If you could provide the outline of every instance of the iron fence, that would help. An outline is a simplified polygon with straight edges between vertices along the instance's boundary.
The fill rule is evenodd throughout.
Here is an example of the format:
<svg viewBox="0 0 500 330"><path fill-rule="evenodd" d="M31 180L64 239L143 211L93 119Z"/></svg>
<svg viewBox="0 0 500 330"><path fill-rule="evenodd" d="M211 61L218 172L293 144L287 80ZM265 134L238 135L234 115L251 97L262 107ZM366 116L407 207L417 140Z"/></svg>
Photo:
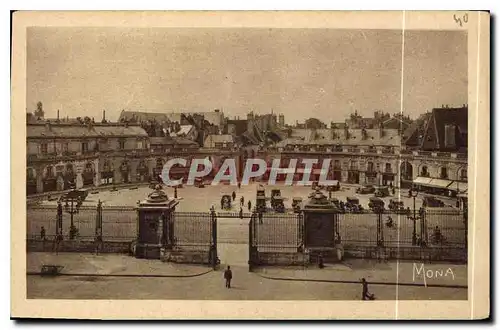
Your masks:
<svg viewBox="0 0 500 330"><path fill-rule="evenodd" d="M173 222L174 241L173 246L185 250L208 251L214 242L213 233L214 229L213 222L215 220L212 213L207 212L174 212L172 216Z"/></svg>
<svg viewBox="0 0 500 330"><path fill-rule="evenodd" d="M296 252L303 244L303 223L301 215L293 214L277 214L255 213L251 216L250 225L250 232L249 234L251 246L255 247L258 252Z"/></svg>
<svg viewBox="0 0 500 330"><path fill-rule="evenodd" d="M77 213L73 215L73 223L78 232L77 238L81 240L94 240L96 236L99 223L99 212L102 212L100 224L101 228L102 238L107 241L115 241L132 240L137 237L137 210L133 207L103 207L99 211L99 207L87 206L82 206ZM42 226L45 230L45 235L46 239L54 239L57 232L57 205L51 206L44 206L36 205L27 207L27 237L33 239L41 238L42 234ZM62 210L62 233L64 238L69 237L69 233L71 224L71 215Z"/></svg>
<svg viewBox="0 0 500 330"><path fill-rule="evenodd" d="M459 210L437 209L428 209L418 211L415 220L412 213L408 213L386 211L382 213L368 212L339 214L338 230L343 244L354 245L363 245L370 246L378 244L389 247L392 246L419 246L423 244L429 246L456 247L466 247L467 243L466 230L466 220L467 216L464 212ZM438 232L439 237L435 237L434 232Z"/></svg>
<svg viewBox="0 0 500 330"><path fill-rule="evenodd" d="M459 246L459 247L467 245L467 231L468 221L467 212L455 209L427 208L422 215L425 219L425 234L427 245L432 246Z"/></svg>

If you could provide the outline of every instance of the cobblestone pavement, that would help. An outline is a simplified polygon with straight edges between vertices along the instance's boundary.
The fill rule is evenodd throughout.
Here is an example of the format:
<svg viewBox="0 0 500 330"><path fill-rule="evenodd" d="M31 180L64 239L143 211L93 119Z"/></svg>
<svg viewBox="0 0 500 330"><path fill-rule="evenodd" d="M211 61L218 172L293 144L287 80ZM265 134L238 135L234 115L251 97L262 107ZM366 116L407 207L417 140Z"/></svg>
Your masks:
<svg viewBox="0 0 500 330"><path fill-rule="evenodd" d="M84 253L61 253L57 254L49 253L27 253L27 272L39 272L43 265L60 265L65 267L61 271L65 274L113 275L150 275L173 276L194 276L205 273L211 269L204 266L165 263L158 260L137 259L131 256L115 254L105 254L99 255Z"/></svg>
<svg viewBox="0 0 500 330"><path fill-rule="evenodd" d="M80 273L85 271L95 276L64 276L53 278L34 276L27 276L27 298L63 299L149 299L242 300L360 300L361 284L300 281L289 281L266 279L256 273L250 273L241 258L243 246L228 245L224 247L227 251L223 253L221 269L196 277L175 277L161 278L141 277L99 276L99 274L116 275L141 272L148 274L192 275L207 268L194 266L165 264L160 261L146 260L138 260L132 257L108 255L102 256L75 254L62 254L55 256L44 254L29 254L28 267L35 271L40 263L48 262L62 264L69 270ZM454 300L467 299L467 289L399 286L397 291L395 285L373 285L369 287L379 300L412 299ZM231 289L225 289L222 271L229 262L232 266L234 277ZM280 275L291 275L287 269L274 273ZM319 274L315 269L309 274ZM326 270L325 274L334 270ZM267 274L272 273L268 268Z"/></svg>
<svg viewBox="0 0 500 330"><path fill-rule="evenodd" d="M178 197L184 199L179 205L177 209L181 211L199 212L200 211L208 211L213 204L217 210L220 210L220 198L225 194L232 194L233 190L237 195L237 201L233 203L234 210L239 212L239 200L242 195L245 200L245 208L249 199L255 206L255 197L257 188L259 184L254 183L247 185L243 185L239 188L235 186L227 185L219 185L215 186L207 185L203 188L199 188L192 186L188 186L178 189ZM135 206L138 200L144 200L152 190L145 186L141 186L136 189L123 188L116 191L107 190L103 190L96 194L89 194L83 205L95 205L99 199L102 201L104 206L108 205L119 206ZM286 207L291 207L292 197L299 197L306 199L311 191L311 187L303 186L287 186L278 184L276 185L264 185L268 197L272 189L276 188L281 190L283 196L288 199L284 202ZM341 190L332 193L332 197L345 201L346 197L351 196L355 196L359 198L362 205L367 208L369 199L373 194L360 195L355 193L357 186L345 184L341 186ZM412 199L407 197L407 190L402 190L400 197L406 206L412 207ZM443 197L437 197L444 201L450 207L454 205L455 200ZM398 198L399 191L395 191L397 195L383 198L388 206L390 198ZM170 198L174 196L174 190L171 188L164 188ZM420 208L423 194L417 197L416 202L416 207ZM49 205L56 205L55 201L46 201L42 204Z"/></svg>
<svg viewBox="0 0 500 330"><path fill-rule="evenodd" d="M268 267L260 268L257 272L267 278L321 281L356 281L364 277L368 282L387 283L398 283L402 285L452 286L467 287L467 265L443 264L430 264L406 262L380 262L369 260L357 260L350 260L342 264L325 265L325 269L320 269L315 266L309 266L308 268L288 267Z"/></svg>

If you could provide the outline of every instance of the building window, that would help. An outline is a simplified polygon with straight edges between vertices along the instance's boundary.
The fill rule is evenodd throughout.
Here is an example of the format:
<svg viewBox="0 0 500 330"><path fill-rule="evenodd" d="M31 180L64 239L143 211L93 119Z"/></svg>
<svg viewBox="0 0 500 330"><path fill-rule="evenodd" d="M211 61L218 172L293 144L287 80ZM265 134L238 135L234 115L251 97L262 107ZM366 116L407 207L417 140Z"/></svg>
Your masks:
<svg viewBox="0 0 500 330"><path fill-rule="evenodd" d="M107 144L108 141L105 139L101 139L99 142L99 150L106 150Z"/></svg>
<svg viewBox="0 0 500 330"><path fill-rule="evenodd" d="M124 150L125 148L125 140L121 139L119 141L119 148L120 150Z"/></svg>
<svg viewBox="0 0 500 330"><path fill-rule="evenodd" d="M460 180L465 181L467 181L467 169L461 169L460 172Z"/></svg>
<svg viewBox="0 0 500 330"><path fill-rule="evenodd" d="M367 171L371 173L374 172L375 172L374 163L372 162L368 162L367 165Z"/></svg>
<svg viewBox="0 0 500 330"><path fill-rule="evenodd" d="M69 150L69 143L65 142L64 144L63 142L61 146L62 150L63 153L67 153Z"/></svg>
<svg viewBox="0 0 500 330"><path fill-rule="evenodd" d="M339 160L335 160L334 163L334 169L341 169L341 164Z"/></svg>
<svg viewBox="0 0 500 330"><path fill-rule="evenodd" d="M41 154L47 154L48 150L48 146L47 143L41 143L40 148Z"/></svg>
<svg viewBox="0 0 500 330"><path fill-rule="evenodd" d="M138 140L137 143L137 149L138 149L140 150L145 148L144 143L144 141L140 140Z"/></svg>
<svg viewBox="0 0 500 330"><path fill-rule="evenodd" d="M440 178L443 179L448 179L448 172L446 167L441 167L440 174Z"/></svg>
<svg viewBox="0 0 500 330"><path fill-rule="evenodd" d="M83 142L82 141L81 146L82 153L84 153L88 152L88 144L87 142Z"/></svg>
<svg viewBox="0 0 500 330"><path fill-rule="evenodd" d="M427 166L422 166L420 174L420 176L425 177L429 177L429 174Z"/></svg>
<svg viewBox="0 0 500 330"><path fill-rule="evenodd" d="M390 163L386 163L385 166L385 173L392 173L392 167Z"/></svg>

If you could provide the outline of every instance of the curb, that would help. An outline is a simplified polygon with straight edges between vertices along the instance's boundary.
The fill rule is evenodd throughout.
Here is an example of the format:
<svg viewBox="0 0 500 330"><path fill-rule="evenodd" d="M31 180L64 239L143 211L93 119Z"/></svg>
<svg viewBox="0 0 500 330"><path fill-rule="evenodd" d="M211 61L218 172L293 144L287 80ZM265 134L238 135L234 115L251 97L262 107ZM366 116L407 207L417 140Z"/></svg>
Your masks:
<svg viewBox="0 0 500 330"><path fill-rule="evenodd" d="M189 278L202 276L214 271L213 268L209 270L201 273L186 275L175 275L153 274L101 274L79 273L60 273L56 275L51 275L43 274L40 272L27 272L26 275L29 276L39 276L56 277L60 276L75 277L125 277L134 278L138 277L145 278Z"/></svg>
<svg viewBox="0 0 500 330"><path fill-rule="evenodd" d="M368 281L369 285L386 285L405 286L424 287L445 288L449 288L468 289L468 285L455 285L433 284L416 283L394 282L380 282ZM333 283L356 284L360 285L360 281L338 280L318 280L312 279L294 278L274 277L263 275L258 273L254 273L263 278L271 280L288 281L316 282L323 283Z"/></svg>

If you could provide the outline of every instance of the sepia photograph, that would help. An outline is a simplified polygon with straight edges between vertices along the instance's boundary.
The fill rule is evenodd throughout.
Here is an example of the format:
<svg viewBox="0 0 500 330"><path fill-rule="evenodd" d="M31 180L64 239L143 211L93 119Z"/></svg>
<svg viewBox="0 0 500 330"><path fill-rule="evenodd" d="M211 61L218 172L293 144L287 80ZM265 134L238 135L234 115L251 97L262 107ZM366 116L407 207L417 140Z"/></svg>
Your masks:
<svg viewBox="0 0 500 330"><path fill-rule="evenodd" d="M14 102L12 107L13 183L12 253L19 256L13 271L23 283L11 292L22 317L29 317L20 303L29 304L39 316L81 318L112 318L115 311L91 311L78 301L146 304L180 304L168 311L189 317L188 306L195 301L205 306L226 306L231 318L250 317L231 305L253 303L246 311L258 318L297 318L296 312L284 310L294 303L304 304L304 316L323 318L477 318L489 316L489 13L485 12L398 12L224 13L226 20L217 21L207 13L174 12L152 14L23 12L14 17L14 51L20 52L13 71ZM46 314L50 303L68 309ZM326 304L307 314L313 303ZM221 317L206 309L205 317ZM265 314L271 306L283 311ZM435 306L446 306L441 317Z"/></svg>

